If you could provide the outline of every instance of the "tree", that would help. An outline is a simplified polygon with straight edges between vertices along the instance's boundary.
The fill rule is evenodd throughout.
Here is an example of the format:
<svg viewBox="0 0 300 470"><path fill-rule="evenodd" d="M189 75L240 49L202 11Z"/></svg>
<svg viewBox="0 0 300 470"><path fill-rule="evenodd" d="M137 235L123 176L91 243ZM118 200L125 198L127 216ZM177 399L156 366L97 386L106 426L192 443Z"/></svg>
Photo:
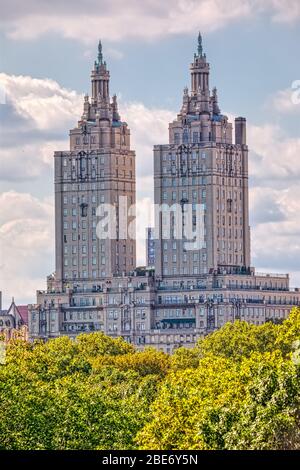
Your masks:
<svg viewBox="0 0 300 470"><path fill-rule="evenodd" d="M294 309L288 319L277 325L270 322L257 326L238 321L233 324L229 323L219 330L199 340L194 349L180 348L171 356L150 348L140 352L120 338L113 339L101 333L82 334L73 341L64 336L47 342L37 341L29 343L17 339L7 344L6 363L0 366L0 397L1 409L0 432L0 449L132 449L136 448L157 449L300 449L300 309Z"/></svg>

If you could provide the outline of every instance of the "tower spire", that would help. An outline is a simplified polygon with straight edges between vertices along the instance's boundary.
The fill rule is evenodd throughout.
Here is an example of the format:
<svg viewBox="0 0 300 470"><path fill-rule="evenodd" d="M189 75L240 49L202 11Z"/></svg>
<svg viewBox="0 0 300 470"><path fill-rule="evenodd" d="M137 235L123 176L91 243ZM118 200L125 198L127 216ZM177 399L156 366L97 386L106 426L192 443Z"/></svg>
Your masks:
<svg viewBox="0 0 300 470"><path fill-rule="evenodd" d="M98 65L102 65L103 64L103 60L102 45L101 40L99 40L98 47Z"/></svg>
<svg viewBox="0 0 300 470"><path fill-rule="evenodd" d="M209 64L206 59L206 55L203 51L202 35L199 31L198 38L198 44L197 53L194 54L194 60L190 67L191 73L191 95L202 95L206 102L205 108L207 108L207 104L209 101Z"/></svg>
<svg viewBox="0 0 300 470"><path fill-rule="evenodd" d="M98 45L98 52L97 59L94 64L94 68L91 75L92 83L92 104L102 100L107 103L109 103L109 72L106 67L106 63L103 59L102 44L101 40L99 40Z"/></svg>
<svg viewBox="0 0 300 470"><path fill-rule="evenodd" d="M198 39L198 56L203 57L203 51L202 36L199 30Z"/></svg>

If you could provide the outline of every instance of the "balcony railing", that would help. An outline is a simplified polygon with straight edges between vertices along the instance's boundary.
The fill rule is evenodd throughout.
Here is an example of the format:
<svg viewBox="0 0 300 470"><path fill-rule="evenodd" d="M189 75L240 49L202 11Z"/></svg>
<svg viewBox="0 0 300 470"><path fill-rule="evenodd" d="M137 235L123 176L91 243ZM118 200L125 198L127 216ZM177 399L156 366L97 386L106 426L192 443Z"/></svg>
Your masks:
<svg viewBox="0 0 300 470"><path fill-rule="evenodd" d="M256 275L254 276L259 277L274 278L278 278L278 279L282 278L287 279L289 278L289 274L275 273L260 273L258 272L254 274Z"/></svg>

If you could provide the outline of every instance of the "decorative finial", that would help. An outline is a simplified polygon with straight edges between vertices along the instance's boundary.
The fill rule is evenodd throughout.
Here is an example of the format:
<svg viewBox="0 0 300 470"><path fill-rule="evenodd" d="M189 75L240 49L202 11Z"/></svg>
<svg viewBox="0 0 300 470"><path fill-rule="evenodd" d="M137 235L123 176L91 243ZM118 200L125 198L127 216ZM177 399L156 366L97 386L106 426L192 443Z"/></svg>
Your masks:
<svg viewBox="0 0 300 470"><path fill-rule="evenodd" d="M103 58L102 49L102 45L101 40L99 40L98 47L98 64L101 65L103 64Z"/></svg>
<svg viewBox="0 0 300 470"><path fill-rule="evenodd" d="M201 33L199 31L198 38L198 56L202 57L203 56L203 52L202 37Z"/></svg>
<svg viewBox="0 0 300 470"><path fill-rule="evenodd" d="M115 93L112 98L112 103L113 117L113 121L120 121L120 116L118 112L117 97L117 96Z"/></svg>

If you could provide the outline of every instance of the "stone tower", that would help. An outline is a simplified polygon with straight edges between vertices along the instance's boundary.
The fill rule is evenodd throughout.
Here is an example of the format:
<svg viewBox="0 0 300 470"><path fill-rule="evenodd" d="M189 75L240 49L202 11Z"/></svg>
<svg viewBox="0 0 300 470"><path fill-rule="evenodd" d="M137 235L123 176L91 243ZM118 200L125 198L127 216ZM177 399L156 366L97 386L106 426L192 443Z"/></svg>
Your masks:
<svg viewBox="0 0 300 470"><path fill-rule="evenodd" d="M233 127L226 116L220 112L216 87L211 92L209 81L210 67L203 50L201 34L199 32L197 52L190 67L191 75L191 90L184 89L182 108L176 119L169 126L169 143L165 145L154 145L154 170L155 202L156 206L164 207L156 217L156 275L160 278L177 277L201 277L213 273L231 274L247 273L250 269L250 235L248 205L248 148L246 142L246 119L238 117L235 121L235 141L233 141ZM195 236L201 231L201 244L193 248L186 237L180 235L185 231L183 225L189 223ZM181 226L174 227L174 214L168 208L176 204L181 211ZM164 234L166 224L171 231Z"/></svg>
<svg viewBox="0 0 300 470"><path fill-rule="evenodd" d="M55 210L56 232L56 282L58 286L71 285L85 286L97 284L97 280L117 275L129 274L136 267L136 251L133 214L129 215L131 206L135 204L136 195L135 182L135 153L130 148L130 132L126 122L122 121L119 114L116 95L110 98L109 85L110 75L103 57L101 41L98 47L98 56L91 74L92 96L84 96L83 114L76 127L70 131L70 151L55 151ZM128 224L131 228L131 238L127 232ZM105 224L109 217L109 225Z"/></svg>

